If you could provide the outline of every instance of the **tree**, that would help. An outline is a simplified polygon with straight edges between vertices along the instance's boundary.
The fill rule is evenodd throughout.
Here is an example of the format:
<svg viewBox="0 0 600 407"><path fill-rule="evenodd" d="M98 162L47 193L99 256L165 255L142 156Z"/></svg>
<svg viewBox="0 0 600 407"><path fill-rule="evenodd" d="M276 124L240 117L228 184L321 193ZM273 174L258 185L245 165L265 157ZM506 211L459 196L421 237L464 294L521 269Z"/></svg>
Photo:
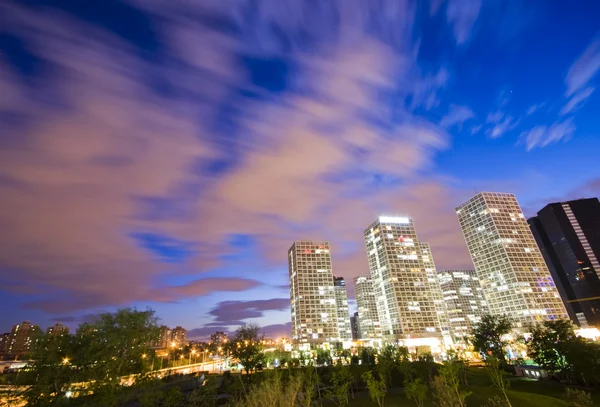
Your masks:
<svg viewBox="0 0 600 407"><path fill-rule="evenodd" d="M465 399L471 393L469 392L460 391L459 366L450 362L445 362L439 370L439 375L434 377L432 384L434 394L439 403L440 407L466 407Z"/></svg>
<svg viewBox="0 0 600 407"><path fill-rule="evenodd" d="M372 365L375 363L375 359L374 352L372 348L362 348L360 352L360 358L362 362L363 365Z"/></svg>
<svg viewBox="0 0 600 407"><path fill-rule="evenodd" d="M426 384L419 378L413 380L409 379L405 380L404 385L404 390L407 398L413 400L418 407L423 407L428 392L428 388Z"/></svg>
<svg viewBox="0 0 600 407"><path fill-rule="evenodd" d="M64 335L60 337L43 336L33 348L34 362L22 376L25 384L30 384L26 397L30 405L39 406L63 399L69 390L81 396L93 393L93 397L86 401L86 405L95 405L109 406L116 405L123 389L121 385L122 377L148 370L148 358L144 356L150 354L149 345L159 336L153 310L141 311L126 308L119 310L113 314L107 313L99 315L93 323L80 325L75 335ZM79 383L75 389L73 383Z"/></svg>
<svg viewBox="0 0 600 407"><path fill-rule="evenodd" d="M396 364L397 358L395 350L392 346L387 346L389 347L384 348L381 352L377 357L377 370L380 376L385 382L386 386L390 387L393 370L398 365Z"/></svg>
<svg viewBox="0 0 600 407"><path fill-rule="evenodd" d="M486 358L486 364L489 375L493 385L499 388L504 396L506 403L507 407L512 407L511 403L506 392L509 386L509 382L505 380L506 372L501 368L499 360L493 355Z"/></svg>
<svg viewBox="0 0 600 407"><path fill-rule="evenodd" d="M560 371L568 367L567 354L567 344L576 340L576 336L571 322L567 320L555 320L553 321L545 321L541 324L535 325L532 329L531 336L527 343L527 353L535 362L549 372L555 372Z"/></svg>
<svg viewBox="0 0 600 407"><path fill-rule="evenodd" d="M260 328L259 326L252 324L241 326L235 333L234 339L230 342L230 350L234 358L237 358L242 365L244 370L247 374L251 374L258 365L262 363L264 359L264 355L262 351L262 344L263 336L259 334Z"/></svg>
<svg viewBox="0 0 600 407"><path fill-rule="evenodd" d="M370 397L372 401L377 403L378 407L384 407L385 397L387 393L387 387L384 379L380 378L377 379L373 376L372 371L368 371L363 373L362 377L366 384L369 392Z"/></svg>
<svg viewBox="0 0 600 407"><path fill-rule="evenodd" d="M73 354L74 344L72 335L55 336L51 335L43 335L36 340L31 355L33 362L25 369L20 378L21 384L30 385L24 396L30 406L42 406L60 402L65 396L79 376L71 363L68 355Z"/></svg>
<svg viewBox="0 0 600 407"><path fill-rule="evenodd" d="M352 376L348 367L344 366L337 366L333 372L331 378L331 385L325 392L325 397L332 400L339 407L347 406L349 401L349 392L352 381Z"/></svg>
<svg viewBox="0 0 600 407"><path fill-rule="evenodd" d="M511 332L512 327L512 323L508 316L504 315L498 316L484 315L478 325L473 331L470 341L476 351L478 351L484 358L490 355L494 355L500 362L503 367L506 363L506 358L504 348L506 344L502 339L503 336Z"/></svg>
<svg viewBox="0 0 600 407"><path fill-rule="evenodd" d="M586 341L588 340L578 337L573 340L564 344L566 359L569 365L568 371L573 378L587 385L596 385L600 384L600 344Z"/></svg>
<svg viewBox="0 0 600 407"><path fill-rule="evenodd" d="M316 359L316 364L317 366L330 365L332 364L332 360L330 352L331 351L319 349L317 350Z"/></svg>

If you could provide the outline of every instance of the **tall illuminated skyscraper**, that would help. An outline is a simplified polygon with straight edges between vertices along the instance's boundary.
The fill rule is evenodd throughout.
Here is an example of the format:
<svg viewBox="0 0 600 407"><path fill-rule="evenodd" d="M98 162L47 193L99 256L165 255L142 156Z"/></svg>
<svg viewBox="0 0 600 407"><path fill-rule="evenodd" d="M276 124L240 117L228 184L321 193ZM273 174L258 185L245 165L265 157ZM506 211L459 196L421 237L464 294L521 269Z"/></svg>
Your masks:
<svg viewBox="0 0 600 407"><path fill-rule="evenodd" d="M318 345L338 341L338 332L336 300L329 245L329 242L303 241L295 241L288 252L292 325L292 337L294 342L308 345Z"/></svg>
<svg viewBox="0 0 600 407"><path fill-rule="evenodd" d="M489 308L491 314L506 314L515 320L516 327L525 328L532 323L550 319L567 318L567 314L551 276L514 194L481 192L455 209Z"/></svg>
<svg viewBox="0 0 600 407"><path fill-rule="evenodd" d="M451 334L455 340L462 341L471 333L473 328L481 321L481 317L488 313L487 304L478 278L473 270L443 270L438 273L439 281L445 303L447 307L447 314L450 326Z"/></svg>
<svg viewBox="0 0 600 407"><path fill-rule="evenodd" d="M336 309L337 313L336 317L338 329L338 342L348 342L352 340L352 332L350 323L350 319L348 303L347 291L344 278L342 277L333 277L334 285L334 291L336 303Z"/></svg>
<svg viewBox="0 0 600 407"><path fill-rule="evenodd" d="M435 287L431 280L431 271L435 272L432 260L427 246L421 246L411 218L382 216L364 231L364 235L369 265L383 337L389 341L424 338L434 338L439 345L442 335L435 300Z"/></svg>
<svg viewBox="0 0 600 407"><path fill-rule="evenodd" d="M354 279L355 294L358 311L358 322L360 337L361 340L381 341L382 336L378 313L377 312L377 306L371 278L367 276L359 276Z"/></svg>

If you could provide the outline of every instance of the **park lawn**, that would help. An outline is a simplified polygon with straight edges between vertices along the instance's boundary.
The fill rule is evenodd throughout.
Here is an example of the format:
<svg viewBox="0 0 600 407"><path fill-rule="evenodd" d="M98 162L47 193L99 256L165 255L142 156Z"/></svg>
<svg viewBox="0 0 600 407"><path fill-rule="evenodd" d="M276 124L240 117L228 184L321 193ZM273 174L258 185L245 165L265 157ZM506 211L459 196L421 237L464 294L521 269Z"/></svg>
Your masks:
<svg viewBox="0 0 600 407"><path fill-rule="evenodd" d="M509 390L508 395L513 407L567 407L568 403L559 397L553 397L532 392ZM466 398L468 407L478 407L483 406L488 403L491 398L502 395L499 389L486 386L470 386L466 389L473 393ZM417 405L414 402L406 398L403 392L398 389L391 389L393 393L389 393L386 397L385 402L385 407L413 407ZM368 393L361 393L356 395L354 399L349 398L349 407L376 406L376 403L371 402ZM424 405L427 407L433 407L437 405L429 398ZM332 406L335 404L323 403L327 406Z"/></svg>
<svg viewBox="0 0 600 407"><path fill-rule="evenodd" d="M567 407L568 403L566 401L552 397L529 393L509 391L509 398L513 407ZM486 404L490 398L498 394L494 389L474 386L469 390L473 392L467 399L467 407L480 407ZM385 407L415 407L416 405L413 401L409 400L402 394L388 394L385 401ZM356 395L355 399L349 399L349 407L360 407L377 406L370 399L368 394L361 393ZM430 399L425 402L425 407L433 407L438 406ZM334 404L324 404L329 406Z"/></svg>

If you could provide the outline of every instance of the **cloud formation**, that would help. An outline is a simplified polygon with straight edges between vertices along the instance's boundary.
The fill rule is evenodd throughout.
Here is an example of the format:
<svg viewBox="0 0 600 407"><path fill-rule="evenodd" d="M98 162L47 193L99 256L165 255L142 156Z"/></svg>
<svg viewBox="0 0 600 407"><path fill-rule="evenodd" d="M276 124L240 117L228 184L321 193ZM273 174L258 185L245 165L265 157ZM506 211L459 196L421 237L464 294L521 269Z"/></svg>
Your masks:
<svg viewBox="0 0 600 407"><path fill-rule="evenodd" d="M525 144L527 151L529 151L537 147L544 147L555 142L568 140L573 134L575 130L575 127L570 119L563 122L557 122L549 127L543 126L537 126L530 130L521 133L520 138L521 142Z"/></svg>
<svg viewBox="0 0 600 407"><path fill-rule="evenodd" d="M447 5L446 16L448 22L453 28L453 33L457 44L464 44L469 38L474 25L478 18L482 5L482 0L449 0Z"/></svg>
<svg viewBox="0 0 600 407"><path fill-rule="evenodd" d="M219 302L215 307L210 310L209 314L214 317L213 325L239 325L241 321L254 318L258 318L264 315L264 311L281 311L288 310L290 306L290 302L289 298L272 298L274 299L245 301L229 301Z"/></svg>
<svg viewBox="0 0 600 407"><path fill-rule="evenodd" d="M449 110L447 114L443 117L440 122L440 126L447 128L453 126L457 126L461 129L463 123L475 117L475 115L471 109L465 106L451 105Z"/></svg>

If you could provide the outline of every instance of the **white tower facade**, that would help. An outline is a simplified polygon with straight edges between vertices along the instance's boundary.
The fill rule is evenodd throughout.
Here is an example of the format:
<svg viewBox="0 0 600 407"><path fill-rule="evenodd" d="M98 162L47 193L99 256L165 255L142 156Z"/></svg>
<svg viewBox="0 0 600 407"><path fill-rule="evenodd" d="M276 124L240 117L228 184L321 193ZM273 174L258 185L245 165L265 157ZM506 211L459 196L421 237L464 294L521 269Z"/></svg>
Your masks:
<svg viewBox="0 0 600 407"><path fill-rule="evenodd" d="M486 299L491 314L506 314L513 319L517 328L525 328L537 321L567 318L567 313L544 260L516 198L514 194L481 192L456 208L457 216Z"/></svg>
<svg viewBox="0 0 600 407"><path fill-rule="evenodd" d="M292 325L292 338L294 342L307 345L328 343L338 341L338 332L336 300L329 244L328 242L308 241L295 241L288 252Z"/></svg>
<svg viewBox="0 0 600 407"><path fill-rule="evenodd" d="M417 236L412 218L381 216L364 231L364 235L369 265L383 337L388 341L424 338L441 338L442 334L435 301L434 285L431 281L430 263L425 264L427 259L432 260L429 252L425 253Z"/></svg>

